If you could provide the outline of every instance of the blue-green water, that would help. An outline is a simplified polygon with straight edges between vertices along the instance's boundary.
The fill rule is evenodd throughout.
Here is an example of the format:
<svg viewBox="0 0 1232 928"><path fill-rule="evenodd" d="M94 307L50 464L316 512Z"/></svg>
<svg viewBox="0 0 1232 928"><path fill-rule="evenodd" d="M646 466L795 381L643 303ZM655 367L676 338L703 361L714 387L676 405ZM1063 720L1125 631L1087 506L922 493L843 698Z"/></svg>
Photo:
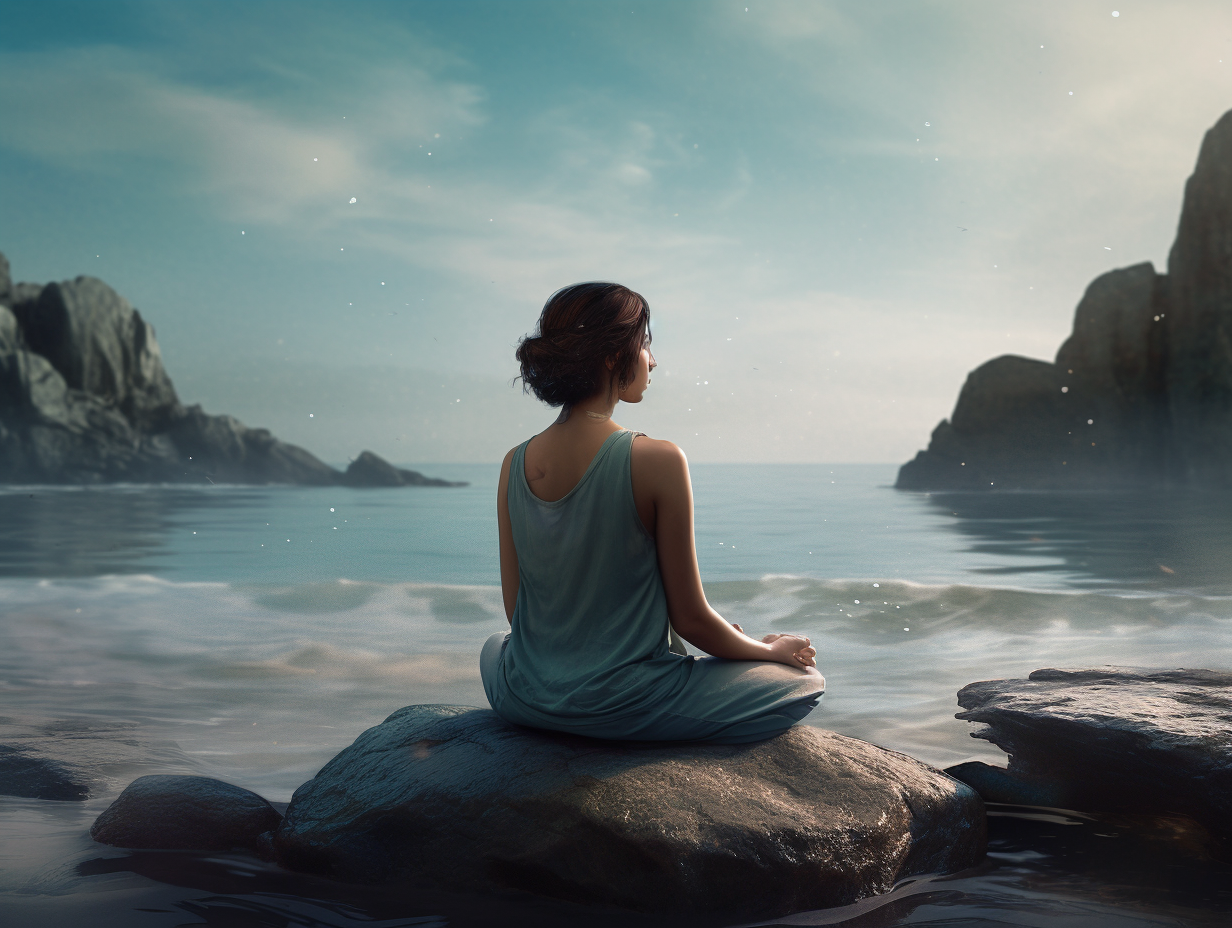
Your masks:
<svg viewBox="0 0 1232 928"><path fill-rule="evenodd" d="M577 923L578 912L491 909L481 900L357 896L239 863L184 859L175 867L92 844L87 825L130 778L159 768L222 777L281 801L354 737L403 705L422 701L484 705L476 664L479 644L502 625L495 538L496 465L420 465L429 474L472 481L470 487L381 490L213 487L7 488L0 495L0 698L9 717L84 718L123 725L140 741L171 746L154 757L108 768L106 787L85 804L0 798L0 911L21 925L64 917L82 924L352 925L362 912L391 925L430 915L443 924ZM708 595L722 614L754 633L787 629L811 635L829 685L824 703L807 720L945 766L970 758L1004 759L954 718L956 690L974 680L1023 675L1043 666L1109 665L1228 667L1232 629L1232 509L1225 496L1074 494L910 494L893 491L893 466L698 465L693 468L699 557ZM1228 873L1128 828L1113 854L1085 821L1048 825L1065 838L1035 836L1028 818L998 826L988 867L950 882L908 888L873 911L800 916L810 923L847 918L852 925L933 924L1221 924L1232 917ZM321 894L357 908L321 909Z"/></svg>

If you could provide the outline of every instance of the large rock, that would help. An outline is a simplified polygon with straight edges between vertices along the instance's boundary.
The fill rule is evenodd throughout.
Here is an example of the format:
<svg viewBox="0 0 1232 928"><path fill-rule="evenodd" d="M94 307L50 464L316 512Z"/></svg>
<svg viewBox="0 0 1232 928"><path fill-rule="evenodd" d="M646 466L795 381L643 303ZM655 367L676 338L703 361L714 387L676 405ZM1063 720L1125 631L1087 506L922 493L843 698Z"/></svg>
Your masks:
<svg viewBox="0 0 1232 928"><path fill-rule="evenodd" d="M12 284L7 259L0 253L0 483L189 482L374 486L453 486L457 484L398 469L367 451L356 474L342 474L303 449L280 441L264 429L251 429L232 417L207 415L199 406L183 407L162 362L153 329L125 299L96 277L43 285Z"/></svg>
<svg viewBox="0 0 1232 928"><path fill-rule="evenodd" d="M175 775L147 775L134 780L98 818L91 828L91 837L103 844L134 849L223 851L242 847L260 853L267 851L271 834L281 821L281 816L265 799L249 790L208 777Z"/></svg>
<svg viewBox="0 0 1232 928"><path fill-rule="evenodd" d="M1168 396L1179 476L1188 482L1225 487L1232 486L1232 112L1228 113L1205 135L1194 174L1187 183L1177 237L1169 255Z"/></svg>
<svg viewBox="0 0 1232 928"><path fill-rule="evenodd" d="M586 903L665 912L721 912L730 917L761 917L842 904L888 890L906 876L964 869L981 860L986 840L983 806L974 791L913 759L837 734L799 725L771 740L749 745L625 745L512 727L489 710L444 706L410 706L366 732L295 793L274 843L284 865L342 879L450 887L474 891L520 890Z"/></svg>
<svg viewBox="0 0 1232 928"><path fill-rule="evenodd" d="M46 286L35 301L18 304L14 309L30 351L47 359L64 380L68 388L84 392L117 409L130 422L139 428L166 417L179 403L163 364L153 329L127 301L99 279L79 276L76 280Z"/></svg>
<svg viewBox="0 0 1232 928"><path fill-rule="evenodd" d="M929 447L901 467L896 486L903 489L1009 489L1171 485L1232 488L1232 111L1208 131L1185 191L1180 223L1166 275L1158 274L1149 262L1111 271L1092 281L1076 310L1073 332L1051 363L1007 356L990 361L969 376L953 414L933 431Z"/></svg>
<svg viewBox="0 0 1232 928"><path fill-rule="evenodd" d="M427 477L416 471L397 468L372 452L365 450L349 465L343 476L342 481L345 485L355 487L443 486L464 486L465 482L453 482L440 479Z"/></svg>
<svg viewBox="0 0 1232 928"><path fill-rule="evenodd" d="M998 680L971 684L959 691L960 718L986 725L972 735L992 742L1010 755L1006 770L981 763L964 764L946 771L976 787L988 800L1101 812L1180 813L1197 820L1225 842L1232 842L1232 674L1205 670L1152 671L1118 668L1086 670L1037 670L1025 680Z"/></svg>

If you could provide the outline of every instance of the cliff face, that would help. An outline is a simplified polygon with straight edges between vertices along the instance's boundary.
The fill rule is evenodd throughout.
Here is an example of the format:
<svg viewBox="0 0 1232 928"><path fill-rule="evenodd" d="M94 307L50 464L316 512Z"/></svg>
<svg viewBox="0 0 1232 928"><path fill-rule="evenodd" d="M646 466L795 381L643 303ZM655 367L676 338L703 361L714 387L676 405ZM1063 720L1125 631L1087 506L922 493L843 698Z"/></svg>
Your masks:
<svg viewBox="0 0 1232 928"><path fill-rule="evenodd" d="M99 279L88 277L44 286L12 283L7 259L0 253L0 483L190 482L375 486L457 485L393 467L367 451L343 474L301 448L277 440L265 429L250 429L230 416L209 416L199 406L183 407L162 362L153 329L127 301Z"/></svg>
<svg viewBox="0 0 1232 928"><path fill-rule="evenodd" d="M1076 310L1074 328L1052 363L1006 355L988 362L969 374L952 416L935 428L928 448L900 469L896 486L903 489L985 489L1156 486L1232 487L1232 115L1230 111L1206 134L1194 173L1186 185L1180 224L1165 276L1146 263L1108 272L1091 283Z"/></svg>

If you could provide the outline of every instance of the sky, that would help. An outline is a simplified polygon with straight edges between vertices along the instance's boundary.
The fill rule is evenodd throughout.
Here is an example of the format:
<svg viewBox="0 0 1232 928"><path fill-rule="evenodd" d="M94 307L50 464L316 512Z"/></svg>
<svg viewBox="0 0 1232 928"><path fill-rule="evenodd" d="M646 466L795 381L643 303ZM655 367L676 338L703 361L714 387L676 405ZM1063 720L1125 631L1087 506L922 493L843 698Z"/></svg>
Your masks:
<svg viewBox="0 0 1232 928"><path fill-rule="evenodd" d="M1084 287L1102 272L1148 260L1163 270L1202 135L1232 104L1232 5L1223 0L763 2L535 2L221 2L0 2L0 244L18 280L44 282L91 274L111 284L152 323L181 401L235 416L342 466L365 448L398 463L493 461L556 417L515 383L514 349L553 290L580 280L617 280L648 298L657 368L643 404L617 408L617 422L678 443L695 462L903 462L924 446L972 368L1006 352L1050 360L1068 333Z"/></svg>

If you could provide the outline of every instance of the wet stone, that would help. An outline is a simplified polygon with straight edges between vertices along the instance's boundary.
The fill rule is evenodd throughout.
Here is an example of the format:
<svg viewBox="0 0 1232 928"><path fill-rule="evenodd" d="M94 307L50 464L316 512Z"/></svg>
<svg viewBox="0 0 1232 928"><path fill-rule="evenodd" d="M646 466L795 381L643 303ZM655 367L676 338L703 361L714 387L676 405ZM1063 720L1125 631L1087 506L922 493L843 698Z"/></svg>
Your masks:
<svg viewBox="0 0 1232 928"><path fill-rule="evenodd" d="M719 912L735 918L766 917L848 903L887 891L906 876L959 870L976 864L984 854L986 824L982 802L972 789L915 760L854 739L800 724L774 739L746 745L621 744L513 727L489 710L449 706L410 706L366 732L296 792L274 842L281 864L345 880L494 892L519 890L570 901L660 912Z"/></svg>
<svg viewBox="0 0 1232 928"><path fill-rule="evenodd" d="M1083 670L1037 670L1026 679L986 681L965 686L959 693L960 719L985 724L972 735L990 741L1010 755L1007 769L975 762L950 768L946 772L970 784L989 801L1051 806L1082 811L1185 815L1195 820L1227 844L1232 838L1232 674L1208 670L1147 670L1128 668L1102 668Z"/></svg>
<svg viewBox="0 0 1232 928"><path fill-rule="evenodd" d="M270 853L270 834L279 824L281 816L264 798L246 789L207 777L175 775L149 775L134 780L95 822L90 835L99 843L134 849L224 851L242 847L266 856Z"/></svg>

